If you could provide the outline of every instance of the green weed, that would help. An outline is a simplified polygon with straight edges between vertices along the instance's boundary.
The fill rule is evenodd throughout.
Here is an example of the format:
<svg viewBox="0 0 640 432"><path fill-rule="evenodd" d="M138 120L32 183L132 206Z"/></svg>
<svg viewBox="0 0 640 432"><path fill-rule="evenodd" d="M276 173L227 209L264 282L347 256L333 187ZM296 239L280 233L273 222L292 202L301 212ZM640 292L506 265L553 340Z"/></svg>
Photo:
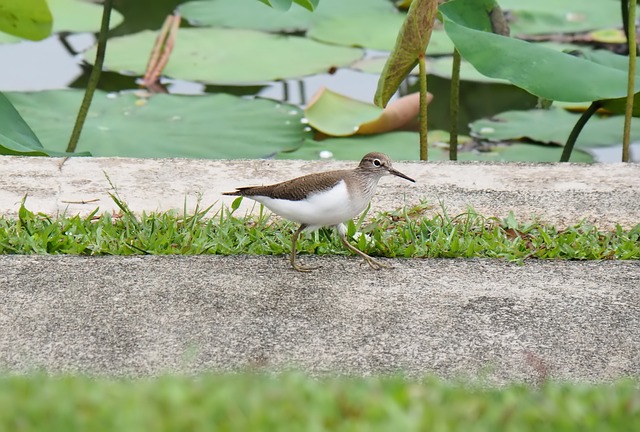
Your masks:
<svg viewBox="0 0 640 432"><path fill-rule="evenodd" d="M270 255L289 254L291 246L291 236L297 225L273 217L262 208L246 217L235 216L240 201L235 201L231 208L223 208L212 214L212 207L198 209L192 214L177 211L135 214L114 194L113 199L121 211L116 214L94 212L86 217L62 215L55 217L31 212L22 204L17 219L0 216L0 254L71 254L75 255L196 254L266 254ZM630 229L618 227L610 231L603 231L585 222L563 229L535 222L520 223L511 215L503 220L482 216L471 210L451 218L444 209L434 214L427 203L416 206L370 216L365 214L356 221L348 223L348 234L361 250L373 256L427 258L500 258L519 261L530 258L595 260L614 259L640 259L640 224ZM323 229L316 232L302 234L298 248L300 253L315 254L349 254L331 229Z"/></svg>

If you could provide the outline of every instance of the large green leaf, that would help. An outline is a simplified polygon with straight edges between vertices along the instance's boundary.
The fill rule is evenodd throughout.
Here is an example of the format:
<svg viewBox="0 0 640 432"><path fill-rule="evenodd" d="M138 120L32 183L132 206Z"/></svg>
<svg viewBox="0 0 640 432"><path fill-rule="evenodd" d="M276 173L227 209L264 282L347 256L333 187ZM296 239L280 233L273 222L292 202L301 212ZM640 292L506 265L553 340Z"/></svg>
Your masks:
<svg viewBox="0 0 640 432"><path fill-rule="evenodd" d="M440 9L446 31L464 58L483 74L490 77L504 79L536 95L546 99L573 102L589 101L622 97L626 94L626 73L610 64L597 63L586 58L577 57L540 46L536 44L490 33L490 24L486 11L496 4L494 0L452 0L441 5ZM640 89L640 80L638 80L636 89Z"/></svg>
<svg viewBox="0 0 640 432"><path fill-rule="evenodd" d="M512 111L505 112L488 119L477 120L470 125L472 135L485 139L496 141L518 140L527 139L542 143L564 144L580 115L570 113L560 108L552 108L547 110ZM606 118L592 117L582 131L576 143L577 147L598 147L618 145L622 144L622 138L624 118L620 115ZM632 123L631 136L634 141L640 140L640 120L634 119Z"/></svg>
<svg viewBox="0 0 640 432"><path fill-rule="evenodd" d="M133 93L116 95L97 91L95 96L77 148L81 151L89 151L95 156L221 158L256 158L269 156L281 151L296 149L309 135L301 121L302 113L299 108L269 100L251 100L224 94L197 96L157 95L147 100L137 98ZM31 93L10 93L6 94L47 147L61 150L65 148L73 125L77 109L83 96L83 91L68 90Z"/></svg>
<svg viewBox="0 0 640 432"><path fill-rule="evenodd" d="M332 68L347 65L364 55L361 49L325 45L305 38L276 35L250 30L209 28L195 29L179 29L174 49L164 72L168 76L180 79L220 84L233 84L275 80L303 76L327 71ZM110 39L105 60L105 67L115 71L128 71L138 75L143 75L156 38L156 32L146 31L136 34ZM95 59L95 48L84 54L88 61ZM272 10L261 5L267 11Z"/></svg>
<svg viewBox="0 0 640 432"><path fill-rule="evenodd" d="M620 0L499 0L500 5L509 15L509 24L513 35L524 34L567 33L581 32L594 29L619 27L621 23L620 8Z"/></svg>
<svg viewBox="0 0 640 432"><path fill-rule="evenodd" d="M427 60L427 73L449 79L450 79L452 70L453 57L449 56L441 56L443 57L432 58ZM460 67L460 79L463 81L486 82L491 83L509 83L507 80L487 77L476 70L473 65L466 61L462 61ZM538 42L536 45L560 51L567 49L579 49L578 45L551 43L553 42Z"/></svg>
<svg viewBox="0 0 640 432"><path fill-rule="evenodd" d="M314 160L321 159L321 156L330 157L341 160L360 160L366 153L374 151L384 152L394 160L419 160L418 133L410 132L393 132L384 134L369 136L355 136L343 138L333 138L320 141L307 140L301 148L292 152L285 152L278 154L277 159L295 159ZM458 152L459 161L526 162L556 162L560 159L562 148L554 146L546 146L527 144L515 144L497 147L494 151L484 152ZM448 160L449 154L447 148L440 146L432 146L429 150L430 161L443 161ZM593 162L593 157L586 153L575 149L571 157L571 162ZM441 135L441 131L429 131L429 142L433 143Z"/></svg>
<svg viewBox="0 0 640 432"><path fill-rule="evenodd" d="M616 98L618 99L613 99L602 101L602 107L611 113L624 115L626 110L626 98ZM634 98L632 110L632 115L635 117L640 117L640 93L635 93Z"/></svg>
<svg viewBox="0 0 640 432"><path fill-rule="evenodd" d="M385 106L396 91L401 82L406 78L418 63L419 56L424 55L433 29L437 8L437 0L413 0L396 40L395 46L388 59L382 72L374 98L374 103L381 107Z"/></svg>
<svg viewBox="0 0 640 432"><path fill-rule="evenodd" d="M66 31L77 33L82 32L97 32L100 26L102 13L102 6L98 4L92 3L82 0L47 0L48 5L53 16L53 27L51 31L55 33ZM121 14L114 10L111 13L110 28L113 28L121 23L123 19ZM0 43L14 43L23 40L18 37L0 33ZM26 0L15 0L22 4Z"/></svg>
<svg viewBox="0 0 640 432"><path fill-rule="evenodd" d="M605 65L622 71L627 74L629 62L629 58L624 56L616 55L611 54L609 51L601 50L581 50L579 54L596 63ZM624 114L626 110L626 94L624 97L606 100L602 101L602 107L613 113ZM640 117L640 92L634 94L634 101L632 114L636 117ZM640 68L636 67L636 82L640 80Z"/></svg>
<svg viewBox="0 0 640 432"><path fill-rule="evenodd" d="M39 140L28 125L3 93L0 93L0 154L4 155L47 156L65 156L70 154L61 152L51 151L44 148Z"/></svg>
<svg viewBox="0 0 640 432"><path fill-rule="evenodd" d="M276 32L287 31L306 31L312 24L336 17L355 17L364 12L393 12L396 8L387 0L321 0L313 13L301 8L293 8L287 12L266 8L255 0L206 0L187 2L178 8L183 17L196 25L252 29Z"/></svg>
<svg viewBox="0 0 640 432"><path fill-rule="evenodd" d="M0 31L5 32L23 38L33 40L42 40L50 35L52 27L52 16L47 5L46 0L3 0L0 4Z"/></svg>

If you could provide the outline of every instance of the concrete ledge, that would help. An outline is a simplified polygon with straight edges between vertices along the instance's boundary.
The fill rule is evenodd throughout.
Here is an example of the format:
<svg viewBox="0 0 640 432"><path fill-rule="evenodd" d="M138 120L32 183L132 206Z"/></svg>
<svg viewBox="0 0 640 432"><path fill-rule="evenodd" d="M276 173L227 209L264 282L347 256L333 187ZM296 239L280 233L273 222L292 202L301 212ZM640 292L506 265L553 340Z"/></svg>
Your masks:
<svg viewBox="0 0 640 432"><path fill-rule="evenodd" d="M545 378L604 381L630 376L640 380L640 261L612 262L529 261L522 266L497 260L393 260L395 270L375 272L360 266L359 259L340 257L303 257L324 267L308 275L293 272L284 257L136 257L0 256L0 369L21 372L39 368L52 372L77 372L116 375L152 375L165 372L225 371L251 367L273 370L298 367L314 373L330 372L364 374L404 371L415 376L431 372L445 377L469 377L497 384L515 380L535 381ZM353 162L153 160L106 158L67 159L0 157L0 215L15 216L25 194L29 210L56 215L115 210L107 175L134 212L186 208L192 212L201 194L202 206L228 204L233 200L220 194L237 186L277 182L310 172L353 167ZM560 227L586 220L605 229L618 223L628 228L640 223L640 165L425 163L396 163L399 169L419 181L415 185L389 178L382 179L372 210L390 210L426 199L435 204L442 200L452 216L466 211L468 206L487 216L506 217L511 210L521 220L535 217ZM250 209L250 199L240 211Z"/></svg>
<svg viewBox="0 0 640 432"><path fill-rule="evenodd" d="M99 207L101 211L111 211L116 208L108 193L112 190L107 179L107 175L118 189L122 197L134 211L183 209L185 205L192 212L200 194L204 206L232 203L232 197L222 197L221 193L242 185L269 184L312 172L355 167L355 162L322 162L257 160L225 161L170 159L77 158L69 159L9 157L4 155L0 160L0 214L16 215L21 201L27 193L27 207L33 211L56 214L61 212L87 214ZM461 213L471 206L482 215L504 217L512 210L521 221L537 216L543 221L562 227L584 219L605 229L618 223L628 228L640 223L640 164L508 164L407 162L395 164L399 169L417 180L416 185L393 178L383 178L373 201L373 211L391 210L427 199L434 204L434 212L441 212L437 202L442 201L452 216ZM250 209L252 201L246 199L240 212Z"/></svg>
<svg viewBox="0 0 640 432"><path fill-rule="evenodd" d="M394 270L376 272L360 266L360 260L340 257L304 257L324 267L312 274L299 274L290 270L284 257L102 257L0 256L2 295L0 299L0 369L23 372L39 367L51 372L77 372L142 376L170 372L227 371L246 367L276 370L298 367L314 373L336 372L362 375L400 371L415 375L433 373L447 377L469 377L497 384L515 380L535 381L546 377L563 380L607 381L629 376L640 379L640 262L586 262L530 261L523 266L498 260L393 260Z"/></svg>

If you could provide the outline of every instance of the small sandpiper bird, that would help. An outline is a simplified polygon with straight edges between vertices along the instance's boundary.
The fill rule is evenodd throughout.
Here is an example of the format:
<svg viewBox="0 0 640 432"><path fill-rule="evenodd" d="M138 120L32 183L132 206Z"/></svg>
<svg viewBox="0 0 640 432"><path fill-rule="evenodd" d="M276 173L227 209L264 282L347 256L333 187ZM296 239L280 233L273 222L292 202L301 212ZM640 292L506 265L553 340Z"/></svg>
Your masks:
<svg viewBox="0 0 640 432"><path fill-rule="evenodd" d="M364 156L357 167L352 170L340 170L310 174L277 184L262 186L239 187L235 191L223 193L224 195L248 197L264 205L273 212L300 225L292 238L291 266L299 272L308 272L318 267L306 267L296 263L296 241L303 230L313 230L323 227L332 226L336 228L344 245L350 250L359 255L375 270L389 266L375 260L349 243L346 238L347 229L344 223L358 215L367 207L374 193L379 180L386 175L394 175L414 182L416 181L393 168L390 158L383 153L373 152Z"/></svg>

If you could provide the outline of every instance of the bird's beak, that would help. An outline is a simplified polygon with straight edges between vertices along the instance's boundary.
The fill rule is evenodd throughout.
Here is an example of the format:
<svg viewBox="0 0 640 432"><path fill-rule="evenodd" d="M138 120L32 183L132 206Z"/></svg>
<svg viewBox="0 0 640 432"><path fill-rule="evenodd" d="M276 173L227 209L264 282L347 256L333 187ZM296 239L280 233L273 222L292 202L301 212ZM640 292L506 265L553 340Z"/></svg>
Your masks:
<svg viewBox="0 0 640 432"><path fill-rule="evenodd" d="M390 169L388 170L390 174L400 177L415 183L415 180L400 172L392 168L388 168Z"/></svg>

